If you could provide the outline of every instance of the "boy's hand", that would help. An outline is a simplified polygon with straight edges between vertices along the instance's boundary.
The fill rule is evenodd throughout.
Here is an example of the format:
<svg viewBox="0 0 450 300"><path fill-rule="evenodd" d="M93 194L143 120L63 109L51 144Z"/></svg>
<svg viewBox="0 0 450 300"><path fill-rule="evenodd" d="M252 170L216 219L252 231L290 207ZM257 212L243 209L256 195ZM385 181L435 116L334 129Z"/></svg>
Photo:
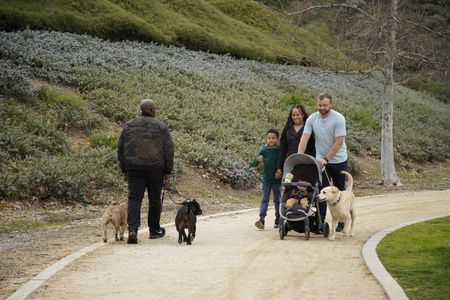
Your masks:
<svg viewBox="0 0 450 300"><path fill-rule="evenodd" d="M261 155L259 155L258 158L258 162L263 162L264 161L264 157Z"/></svg>

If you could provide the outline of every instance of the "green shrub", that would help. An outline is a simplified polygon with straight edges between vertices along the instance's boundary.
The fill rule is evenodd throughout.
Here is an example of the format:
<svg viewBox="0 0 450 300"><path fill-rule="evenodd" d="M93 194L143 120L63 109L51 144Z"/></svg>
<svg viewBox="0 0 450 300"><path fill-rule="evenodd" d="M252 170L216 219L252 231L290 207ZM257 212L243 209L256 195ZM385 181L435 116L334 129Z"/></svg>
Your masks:
<svg viewBox="0 0 450 300"><path fill-rule="evenodd" d="M10 65L0 60L0 95L4 95L9 97L13 97L21 101L26 102L33 102L35 98L35 94L31 79L30 80L27 73L21 69Z"/></svg>
<svg viewBox="0 0 450 300"><path fill-rule="evenodd" d="M381 129L380 122L376 119L374 117L372 113L365 108L361 107L361 108L352 107L349 111L347 111L346 117L353 120L356 124L364 128L366 128L370 130L379 130Z"/></svg>
<svg viewBox="0 0 450 300"><path fill-rule="evenodd" d="M309 107L315 107L316 101L314 98L307 94L305 94L301 92L295 92L290 94L284 95L281 98L281 102L280 100L281 107L285 109L297 104L304 105L305 109Z"/></svg>
<svg viewBox="0 0 450 300"><path fill-rule="evenodd" d="M90 145L95 148L102 147L107 147L113 149L111 150L116 150L117 148L119 138L119 134L118 132L106 131L95 131L90 135L89 139L90 141Z"/></svg>
<svg viewBox="0 0 450 300"><path fill-rule="evenodd" d="M414 79L416 80L411 80L406 83L408 87L415 90L424 91L429 93L437 99L447 104L450 104L450 87L449 83L443 83L430 80L418 79Z"/></svg>
<svg viewBox="0 0 450 300"><path fill-rule="evenodd" d="M59 88L47 86L43 86L39 91L39 98L43 101L52 106L60 106L62 105L67 106L71 106L77 108L84 108L86 104L82 97L74 92L68 90L64 90Z"/></svg>
<svg viewBox="0 0 450 300"><path fill-rule="evenodd" d="M4 198L21 200L34 197L40 200L54 199L81 201L92 198L106 188L112 188L116 186L118 181L121 177L118 171L116 156L115 152L107 148L92 149L86 148L82 148L79 152L68 155L37 157L30 158L20 161L16 161L2 164L2 170L0 173L0 198Z"/></svg>
<svg viewBox="0 0 450 300"><path fill-rule="evenodd" d="M0 103L0 126L2 129L0 132L0 152L10 159L24 158L28 156L38 156L46 154L51 154L64 153L67 149L67 143L63 134L56 128L54 118L40 112L31 107L17 103L11 100Z"/></svg>

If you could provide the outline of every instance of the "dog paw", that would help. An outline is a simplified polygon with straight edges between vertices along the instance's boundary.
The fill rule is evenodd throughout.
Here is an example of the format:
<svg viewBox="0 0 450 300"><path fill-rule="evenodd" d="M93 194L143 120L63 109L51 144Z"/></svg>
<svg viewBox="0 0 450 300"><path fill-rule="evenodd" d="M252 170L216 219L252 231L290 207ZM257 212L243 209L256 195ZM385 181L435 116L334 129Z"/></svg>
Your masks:
<svg viewBox="0 0 450 300"><path fill-rule="evenodd" d="M178 240L179 245L180 244L182 243L182 239L180 237Z"/></svg>
<svg viewBox="0 0 450 300"><path fill-rule="evenodd" d="M331 237L330 235L329 240L331 241L335 241L335 237Z"/></svg>

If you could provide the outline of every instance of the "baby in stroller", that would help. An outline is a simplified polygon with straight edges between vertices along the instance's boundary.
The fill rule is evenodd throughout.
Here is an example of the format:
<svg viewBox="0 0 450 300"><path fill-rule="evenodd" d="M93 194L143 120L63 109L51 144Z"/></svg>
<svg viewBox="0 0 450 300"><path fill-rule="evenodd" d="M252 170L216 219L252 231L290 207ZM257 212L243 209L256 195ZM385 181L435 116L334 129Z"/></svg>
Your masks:
<svg viewBox="0 0 450 300"><path fill-rule="evenodd" d="M308 208L311 202L311 196L306 187L302 186L295 186L291 188L289 193L289 197L286 201L285 205L286 211L286 216L293 215L308 214Z"/></svg>

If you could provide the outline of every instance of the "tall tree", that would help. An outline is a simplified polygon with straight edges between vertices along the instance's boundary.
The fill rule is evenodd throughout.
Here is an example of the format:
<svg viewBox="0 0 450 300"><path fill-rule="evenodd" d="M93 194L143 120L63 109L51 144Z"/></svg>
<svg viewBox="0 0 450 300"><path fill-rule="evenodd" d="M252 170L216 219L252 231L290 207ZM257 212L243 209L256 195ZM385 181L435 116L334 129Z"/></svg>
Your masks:
<svg viewBox="0 0 450 300"><path fill-rule="evenodd" d="M417 28L430 34L438 34L448 40L448 36L440 33L424 25L405 18L399 18L399 0L391 0L388 6L384 1L338 1L325 3L324 1L296 1L292 1L289 6L285 7L285 3L280 2L280 6L285 15L292 17L295 22L300 25L313 21L319 20L328 24L334 34L338 36L335 40L336 51L346 53L351 57L361 62L363 66L372 66L368 71L380 70L383 78L383 96L381 100L382 108L381 143L380 148L382 181L384 185L397 185L401 184L396 172L395 163L394 138L393 131L395 71L401 69L401 65L412 67L418 65L427 65L432 61L437 64L445 65L447 53L441 61L433 59L433 50L439 47L429 49L417 41ZM401 34L402 48L397 48L399 24L408 25L401 28ZM417 12L410 8L404 11L410 16L416 16Z"/></svg>

